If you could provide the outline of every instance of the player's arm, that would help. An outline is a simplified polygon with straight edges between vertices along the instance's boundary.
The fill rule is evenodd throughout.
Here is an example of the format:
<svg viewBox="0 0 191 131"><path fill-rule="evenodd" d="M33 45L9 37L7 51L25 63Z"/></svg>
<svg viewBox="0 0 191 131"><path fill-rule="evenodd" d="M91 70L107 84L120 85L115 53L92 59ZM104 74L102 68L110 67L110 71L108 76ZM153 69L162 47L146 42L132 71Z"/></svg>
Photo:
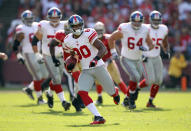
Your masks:
<svg viewBox="0 0 191 131"><path fill-rule="evenodd" d="M149 32L147 35L146 42L149 48L149 50L152 50L154 47L152 40L150 37Z"/></svg>
<svg viewBox="0 0 191 131"><path fill-rule="evenodd" d="M15 39L13 45L13 51L17 53L18 52L18 48L20 44L20 43L24 38L24 33L22 32L20 33L19 33L15 35Z"/></svg>
<svg viewBox="0 0 191 131"><path fill-rule="evenodd" d="M164 52L168 52L169 50L168 37L168 35L166 35L162 42L162 47L164 51Z"/></svg>
<svg viewBox="0 0 191 131"><path fill-rule="evenodd" d="M107 50L105 46L102 42L103 41L101 41L98 39L97 39L93 42L93 46L97 48L98 50L98 52L94 59L91 61L89 67L95 67L96 66L98 61L105 55L106 52L107 54Z"/></svg>
<svg viewBox="0 0 191 131"><path fill-rule="evenodd" d="M118 56L115 46L115 41L123 38L123 35L121 31L117 30L114 32L113 32L108 40L110 49L112 50L110 50L111 52L113 60L114 58L115 60Z"/></svg>
<svg viewBox="0 0 191 131"><path fill-rule="evenodd" d="M60 64L60 62L57 58L56 60L55 53L55 46L59 45L59 42L57 40L53 39L52 39L50 43L50 47L49 48L52 59L55 65L55 66L59 66Z"/></svg>
<svg viewBox="0 0 191 131"><path fill-rule="evenodd" d="M34 53L37 53L38 51L37 43L41 40L42 40L43 35L40 29L40 27L37 32L35 34L32 40L32 46Z"/></svg>

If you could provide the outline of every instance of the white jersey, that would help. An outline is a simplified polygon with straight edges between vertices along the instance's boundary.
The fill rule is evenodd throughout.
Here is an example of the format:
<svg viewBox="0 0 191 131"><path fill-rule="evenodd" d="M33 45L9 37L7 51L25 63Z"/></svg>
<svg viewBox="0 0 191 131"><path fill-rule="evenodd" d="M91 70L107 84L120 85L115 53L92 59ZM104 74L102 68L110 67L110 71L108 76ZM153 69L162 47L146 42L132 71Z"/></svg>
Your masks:
<svg viewBox="0 0 191 131"><path fill-rule="evenodd" d="M40 21L39 25L39 29L43 35L42 40L42 53L49 56L51 55L49 49L49 45L51 41L55 36L55 33L59 30L64 30L64 23L65 25L66 21L60 21L60 24L56 27L51 26L49 21L45 20L41 21ZM55 46L55 54L56 56L60 56L63 55L63 50L61 46L57 46L56 48Z"/></svg>
<svg viewBox="0 0 191 131"><path fill-rule="evenodd" d="M32 25L33 26L27 26L23 24L18 25L16 28L16 34L23 33L24 33L24 39L21 41L22 53L34 53L32 47L32 39L38 28L38 24L37 22L33 22Z"/></svg>
<svg viewBox="0 0 191 131"><path fill-rule="evenodd" d="M158 29L153 29L150 24L146 25L150 28L150 36L152 40L155 47L151 50L143 53L144 56L151 57L155 57L160 55L160 48L162 47L160 47L165 37L168 33L168 29L166 25L162 24L160 24Z"/></svg>
<svg viewBox="0 0 191 131"><path fill-rule="evenodd" d="M62 44L62 45L64 49L68 49L72 50L77 54L78 54L81 66L82 66L82 69L89 69L89 65L91 61L96 56L98 52L97 48L92 45L97 38L97 33L94 29L90 28L86 28L88 29L84 29L84 31L79 38L75 39L75 37L74 39L72 33L68 34L65 38L63 43ZM97 64L96 67L99 66L104 65L104 63L102 59L100 59Z"/></svg>
<svg viewBox="0 0 191 131"><path fill-rule="evenodd" d="M119 25L118 30L123 34L123 38L121 40L122 44L121 55L129 59L134 60L138 60L140 59L142 55L142 51L140 50L139 49L140 46L142 46L146 45L146 43L145 41L149 32L149 28L144 24L142 24L139 30L134 30L131 25L131 22L127 22L129 23L123 23Z"/></svg>

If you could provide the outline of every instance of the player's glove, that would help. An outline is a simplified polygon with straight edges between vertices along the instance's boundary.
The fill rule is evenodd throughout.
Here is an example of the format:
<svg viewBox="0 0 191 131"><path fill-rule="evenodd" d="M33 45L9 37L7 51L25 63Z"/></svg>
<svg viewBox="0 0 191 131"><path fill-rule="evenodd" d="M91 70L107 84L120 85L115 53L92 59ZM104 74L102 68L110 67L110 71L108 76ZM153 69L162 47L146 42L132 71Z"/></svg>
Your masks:
<svg viewBox="0 0 191 131"><path fill-rule="evenodd" d="M89 69L91 67L95 67L100 59L99 55L98 57L97 55L91 62L90 60Z"/></svg>
<svg viewBox="0 0 191 131"><path fill-rule="evenodd" d="M38 63L40 64L44 63L44 59L42 55L39 53L35 53L36 58Z"/></svg>
<svg viewBox="0 0 191 131"><path fill-rule="evenodd" d="M144 51L148 51L148 49L143 46L139 46L139 50Z"/></svg>
<svg viewBox="0 0 191 131"><path fill-rule="evenodd" d="M148 57L147 57L143 55L142 56L142 60L144 63L148 61Z"/></svg>
<svg viewBox="0 0 191 131"><path fill-rule="evenodd" d="M116 49L111 49L112 59L116 60L117 58L118 60L118 55Z"/></svg>
<svg viewBox="0 0 191 131"><path fill-rule="evenodd" d="M56 67L60 66L60 64L61 64L59 60L55 58L57 57L53 56L52 57L53 62Z"/></svg>
<svg viewBox="0 0 191 131"><path fill-rule="evenodd" d="M25 61L24 58L21 53L17 53L17 57L18 61L20 64L24 64Z"/></svg>

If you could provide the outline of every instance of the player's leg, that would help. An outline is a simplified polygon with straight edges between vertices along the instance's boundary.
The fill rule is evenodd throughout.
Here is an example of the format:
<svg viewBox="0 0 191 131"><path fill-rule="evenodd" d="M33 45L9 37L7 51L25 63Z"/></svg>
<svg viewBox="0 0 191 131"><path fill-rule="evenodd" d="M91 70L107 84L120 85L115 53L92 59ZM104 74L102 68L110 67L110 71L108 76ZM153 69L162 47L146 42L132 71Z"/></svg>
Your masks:
<svg viewBox="0 0 191 131"><path fill-rule="evenodd" d="M92 69L88 69L90 70L83 70L80 75L78 85L79 83L79 90L78 94L79 94L83 102L88 109L94 116L94 121L90 124L100 124L105 123L105 121L98 111L96 107L93 102L93 101L88 94L88 92L93 85L94 81L94 79L91 72Z"/></svg>
<svg viewBox="0 0 191 131"><path fill-rule="evenodd" d="M102 86L107 93L111 96L112 96L115 104L119 104L120 101L120 97L118 93L118 88L115 88L113 81L110 75L105 66L100 66L94 69L94 74L93 74L95 78Z"/></svg>
<svg viewBox="0 0 191 131"><path fill-rule="evenodd" d="M30 84L22 89L24 93L28 95L30 99L34 100L33 92L34 88L34 84L33 80Z"/></svg>
<svg viewBox="0 0 191 131"><path fill-rule="evenodd" d="M109 64L108 64L107 68L113 80L118 86L122 92L126 95L127 93L127 87L123 80L122 81L121 76L117 66L115 62L116 61L113 61Z"/></svg>
<svg viewBox="0 0 191 131"><path fill-rule="evenodd" d="M41 82L42 84L42 75L41 73L39 64L37 63L35 55L32 53L26 53L23 55L25 59L25 63L27 68L31 74L33 78L34 85L34 89L36 93L38 99L37 102L39 104L44 104L45 102L42 97Z"/></svg>
<svg viewBox="0 0 191 131"><path fill-rule="evenodd" d="M163 79L163 75L162 72L163 66L162 61L160 56L159 56L154 59L152 59L153 66L154 70L155 77L155 81L152 85L150 91L150 97L147 104L147 107L157 107L153 104L153 100L158 92L158 91Z"/></svg>
<svg viewBox="0 0 191 131"><path fill-rule="evenodd" d="M99 85L99 82L95 80L96 91L98 95L98 97L96 101L97 106L98 105L101 105L103 102L102 93L103 89L101 85L100 83Z"/></svg>
<svg viewBox="0 0 191 131"><path fill-rule="evenodd" d="M61 84L61 73L62 73L64 72L60 72L60 71L59 67L56 67L53 62L51 56L44 55L45 63L45 64L50 75L52 79L52 85L49 86L56 92L56 93L58 97L61 102L63 107L64 107L65 111L68 110L69 110L70 106L70 103L66 101L65 96L64 98L64 94Z"/></svg>
<svg viewBox="0 0 191 131"><path fill-rule="evenodd" d="M128 106L129 106L130 109L132 109L136 108L135 101L135 94L137 86L137 82L140 80L141 76L140 72L138 70L139 65L139 61L137 60L138 61L132 60L130 60L124 57L121 57L120 62L124 71L128 74L129 78L130 78L129 83L128 89L127 96L124 100L123 105Z"/></svg>

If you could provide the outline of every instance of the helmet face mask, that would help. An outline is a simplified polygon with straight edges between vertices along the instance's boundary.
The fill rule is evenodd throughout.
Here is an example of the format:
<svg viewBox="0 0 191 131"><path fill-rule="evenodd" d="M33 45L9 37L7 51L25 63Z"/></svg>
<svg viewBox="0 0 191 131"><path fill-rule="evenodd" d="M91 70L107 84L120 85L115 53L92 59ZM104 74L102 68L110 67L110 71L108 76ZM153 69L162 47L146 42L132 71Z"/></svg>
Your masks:
<svg viewBox="0 0 191 131"><path fill-rule="evenodd" d="M48 11L47 18L53 26L54 26L58 25L62 17L62 15L60 9L53 7L54 8L50 8Z"/></svg>
<svg viewBox="0 0 191 131"><path fill-rule="evenodd" d="M84 22L82 18L78 15L73 15L69 18L68 23L70 28L72 33L73 33L73 34L78 36L82 34L84 27Z"/></svg>
<svg viewBox="0 0 191 131"><path fill-rule="evenodd" d="M162 22L162 17L160 12L156 11L152 11L150 14L150 22L152 27L157 29L158 27L159 29L159 24L163 23Z"/></svg>
<svg viewBox="0 0 191 131"><path fill-rule="evenodd" d="M33 21L34 23L34 18L33 13L29 10L24 11L21 15L22 21L26 26L32 26Z"/></svg>
<svg viewBox="0 0 191 131"><path fill-rule="evenodd" d="M130 21L133 29L137 30L140 29L141 26L144 21L144 18L142 13L138 11L136 11L132 13L130 17Z"/></svg>
<svg viewBox="0 0 191 131"><path fill-rule="evenodd" d="M105 32L105 27L103 23L101 22L97 22L94 26L94 28L96 31L98 35L98 38L104 37L103 36Z"/></svg>

